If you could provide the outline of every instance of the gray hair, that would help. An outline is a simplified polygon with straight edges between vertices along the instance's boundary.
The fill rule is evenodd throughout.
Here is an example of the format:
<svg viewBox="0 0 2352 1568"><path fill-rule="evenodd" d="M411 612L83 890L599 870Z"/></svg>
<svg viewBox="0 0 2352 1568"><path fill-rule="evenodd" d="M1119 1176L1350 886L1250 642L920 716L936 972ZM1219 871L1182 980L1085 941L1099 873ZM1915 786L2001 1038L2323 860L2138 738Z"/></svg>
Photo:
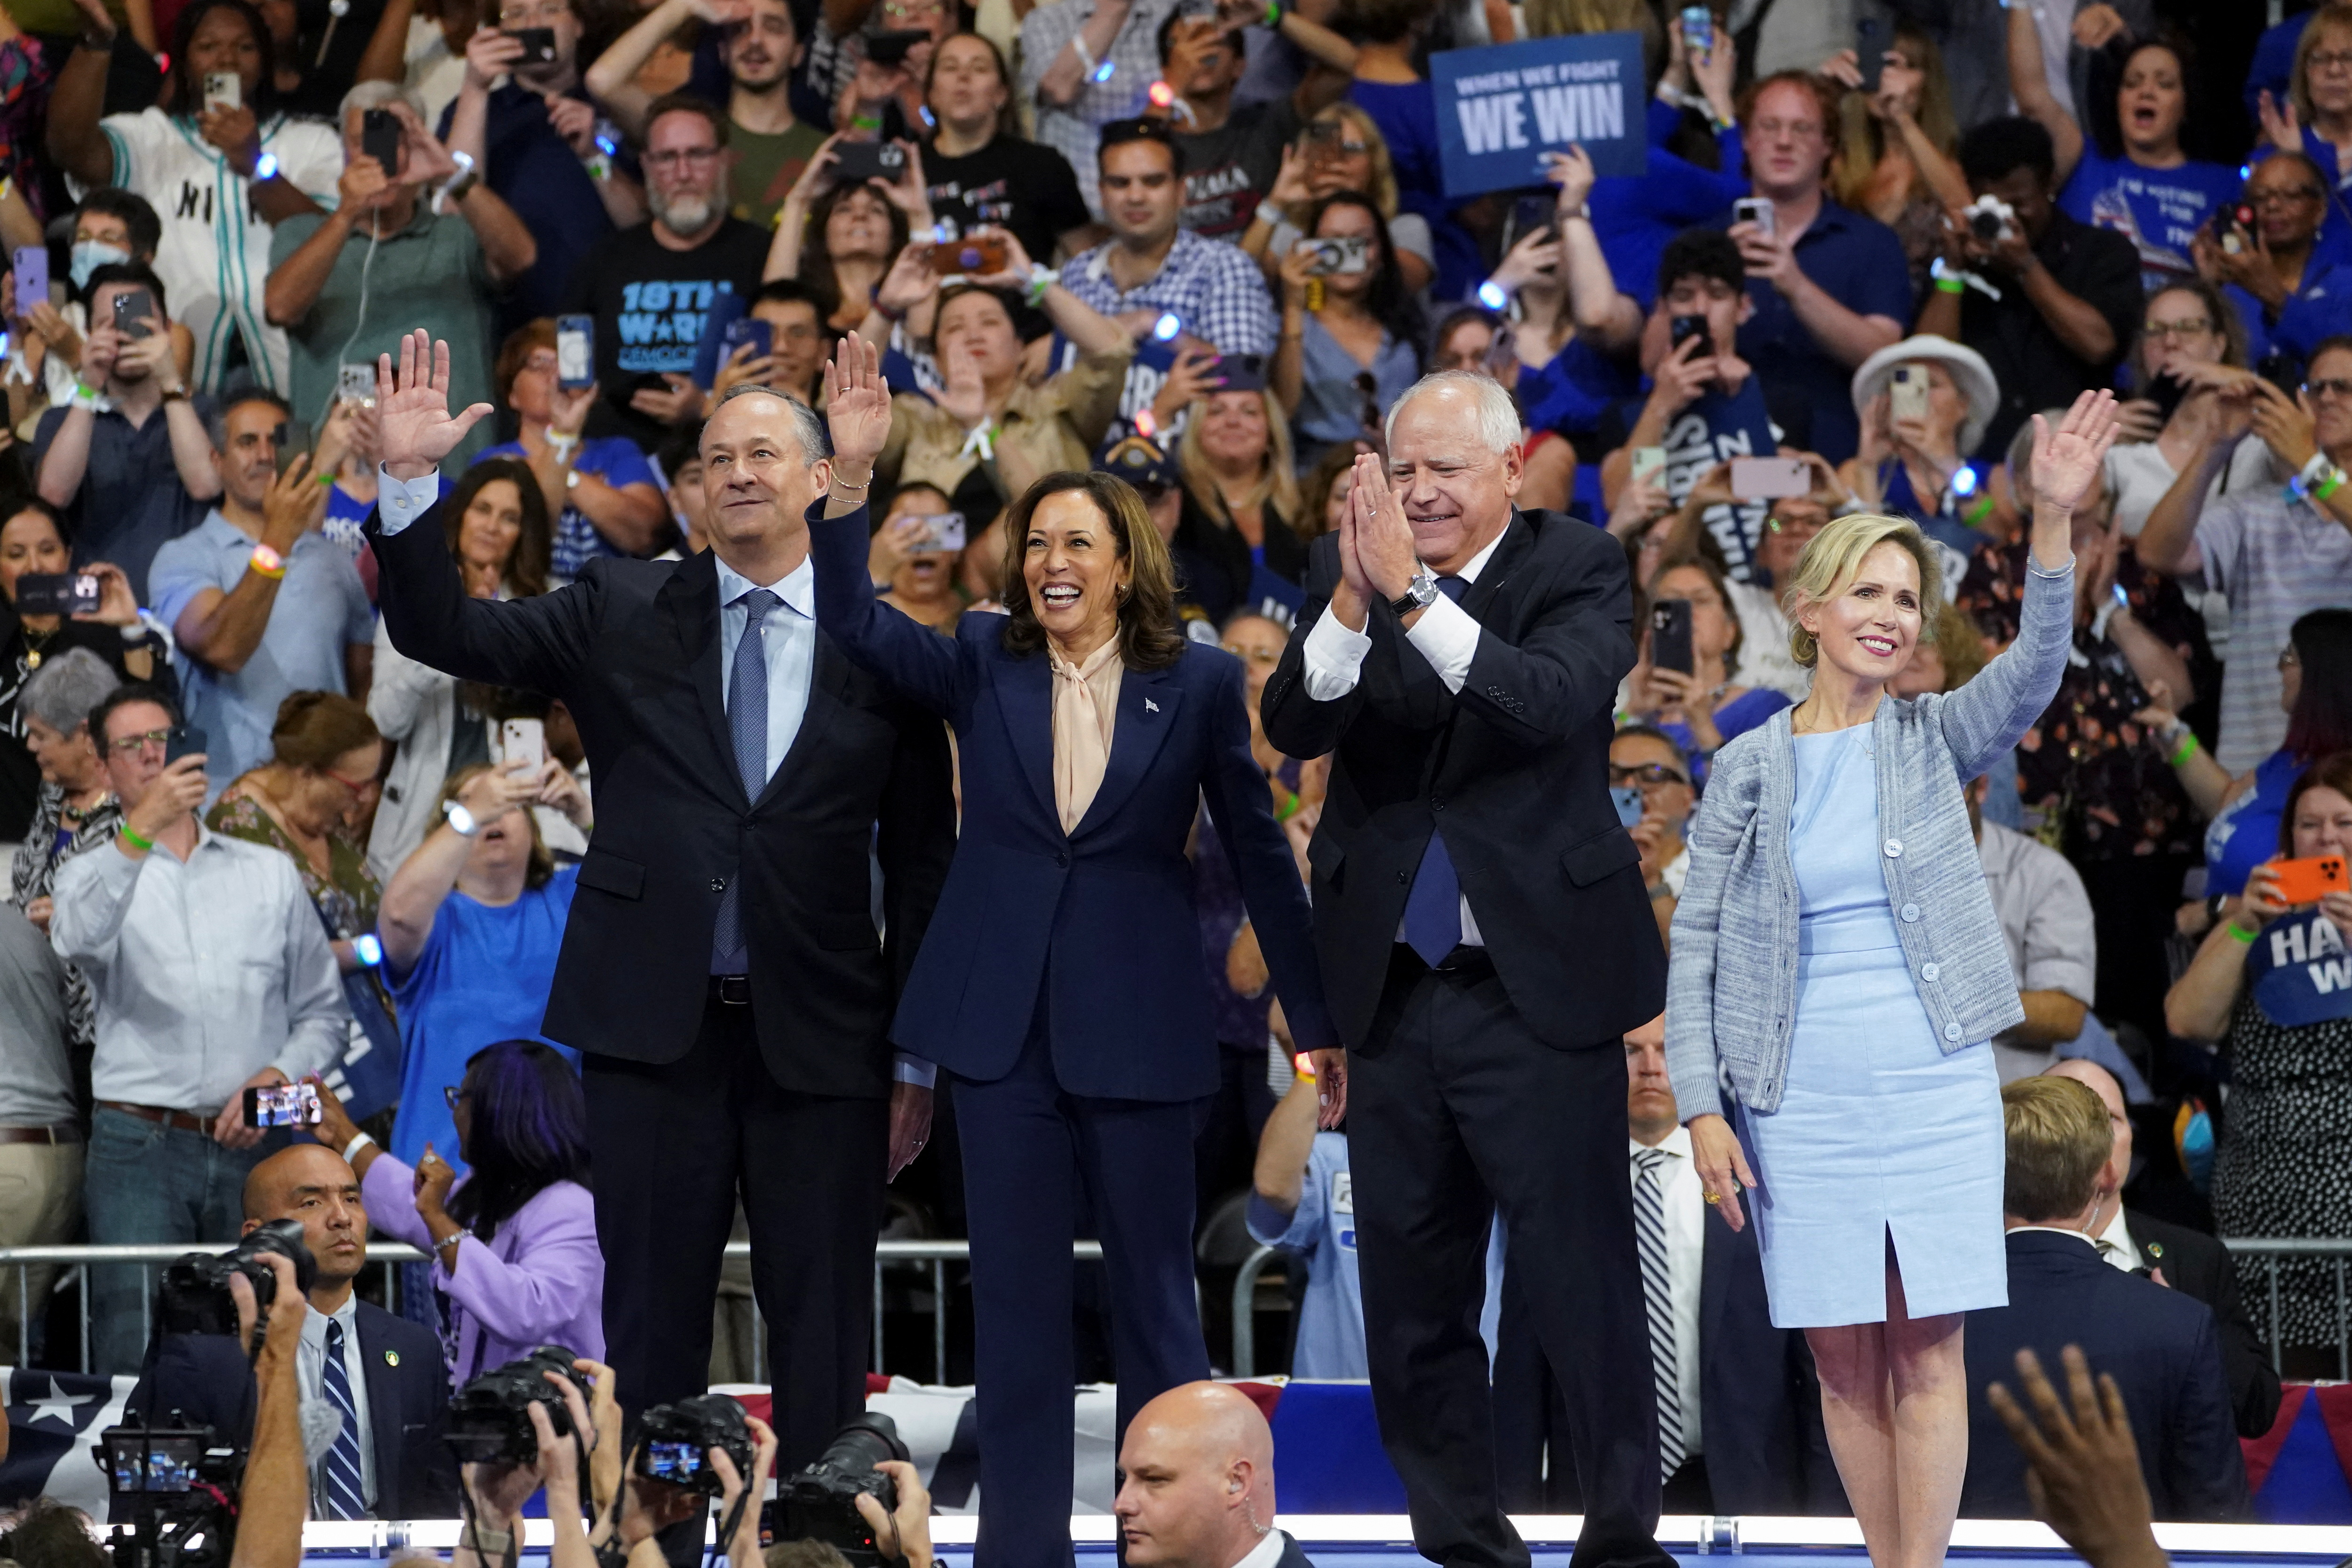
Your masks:
<svg viewBox="0 0 2352 1568"><path fill-rule="evenodd" d="M1524 426L1510 393L1491 377L1468 371L1444 370L1425 374L1396 400L1387 414L1383 433L1387 442L1392 446L1395 420L1409 403L1423 394L1458 389L1473 400L1480 440L1490 451L1499 456L1522 441Z"/></svg>
<svg viewBox="0 0 2352 1568"><path fill-rule="evenodd" d="M757 395L773 398L783 405L808 464L832 455L827 425L808 405L778 389L760 384L745 382L735 384L721 395L710 416L714 419L722 406L740 398Z"/></svg>
<svg viewBox="0 0 2352 1568"><path fill-rule="evenodd" d="M345 94L338 107L336 123L339 133L346 126L352 111L378 109L395 101L404 104L415 114L421 124L430 125L425 102L418 92L400 82L385 80L368 80L357 83Z"/></svg>
<svg viewBox="0 0 2352 1568"><path fill-rule="evenodd" d="M253 403L261 403L278 410L279 424L293 418L290 405L275 393L255 383L247 383L240 388L228 389L209 403L203 420L212 449L216 453L226 454L229 441L227 417L234 409Z"/></svg>
<svg viewBox="0 0 2352 1568"><path fill-rule="evenodd" d="M115 670L93 651L77 647L46 661L26 681L19 692L19 710L36 717L59 734L69 735L86 723L93 708L122 683Z"/></svg>

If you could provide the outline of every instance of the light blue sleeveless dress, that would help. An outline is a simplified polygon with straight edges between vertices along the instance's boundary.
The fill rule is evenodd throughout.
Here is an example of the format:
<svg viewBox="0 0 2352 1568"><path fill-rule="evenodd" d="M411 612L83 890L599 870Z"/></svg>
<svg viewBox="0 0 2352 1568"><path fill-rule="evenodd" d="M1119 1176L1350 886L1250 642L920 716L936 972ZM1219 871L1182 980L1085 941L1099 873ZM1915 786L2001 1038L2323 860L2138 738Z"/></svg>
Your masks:
<svg viewBox="0 0 2352 1568"><path fill-rule="evenodd" d="M1931 1029L1898 942L1882 866L1871 724L1794 738L1795 789L1789 847L1801 900L1797 997L1785 1089L1778 1111L1763 1115L1741 1107L1741 1131L1759 1187L1751 1193L1773 1325L1783 1329L1884 1321L1886 1314L1885 1256L1891 1234L1910 1316L1916 1318L2007 1304L2002 1215L2004 1136L1995 1060L1984 1041L1947 1054Z"/></svg>

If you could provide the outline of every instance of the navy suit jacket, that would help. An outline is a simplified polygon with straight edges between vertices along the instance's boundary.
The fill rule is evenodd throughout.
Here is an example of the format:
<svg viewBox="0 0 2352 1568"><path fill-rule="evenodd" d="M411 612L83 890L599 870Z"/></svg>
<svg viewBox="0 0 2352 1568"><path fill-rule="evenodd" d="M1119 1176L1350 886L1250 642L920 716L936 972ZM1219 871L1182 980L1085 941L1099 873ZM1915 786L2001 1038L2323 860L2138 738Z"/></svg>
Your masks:
<svg viewBox="0 0 2352 1568"><path fill-rule="evenodd" d="M372 1444L376 1488L375 1516L386 1520L454 1518L459 1515L457 1466L442 1437L451 1384L438 1338L428 1330L360 1300L354 1320L364 1367L370 1429L362 1437ZM177 1411L244 1446L250 1442L256 1403L255 1373L234 1338L226 1335L168 1335L126 1404L126 1422L142 1410L160 1420Z"/></svg>
<svg viewBox="0 0 2352 1568"><path fill-rule="evenodd" d="M958 737L964 816L952 865L901 997L891 1036L898 1047L979 1082L1002 1078L1016 1062L1041 1008L1058 1083L1072 1094L1168 1102L1214 1092L1221 1075L1186 845L1204 794L1300 1049L1335 1044L1316 966L1307 895L1252 752L1242 666L1227 653L1186 640L1179 661L1165 669L1124 671L1106 776L1076 832L1064 832L1055 801L1050 656L1007 651L1003 614L969 613L950 639L876 600L866 569L866 510L827 521L821 501L809 511L819 625L854 661L951 723Z"/></svg>
<svg viewBox="0 0 2352 1568"><path fill-rule="evenodd" d="M1738 1233L1710 1213L1705 1223L1700 1290L1701 1424L1709 1489L1717 1513L1737 1515L1843 1515L1850 1512L1826 1438L1818 1377L1804 1333L1771 1324L1754 1218Z"/></svg>
<svg viewBox="0 0 2352 1568"><path fill-rule="evenodd" d="M1969 1450L1960 1510L1963 1517L2030 1519L2023 1456L1984 1399L1986 1385L1996 1379L2017 1394L2016 1351L2031 1347L2053 1379L2061 1377L2061 1351L2068 1342L2081 1346L2094 1374L2112 1374L2125 1401L2157 1520L2197 1521L2229 1521L2246 1516L2249 1494L2214 1317L2202 1301L2108 1266L2085 1240L2049 1231L2012 1231L2007 1237L2009 1305L1969 1312L1964 1334L1969 1404Z"/></svg>

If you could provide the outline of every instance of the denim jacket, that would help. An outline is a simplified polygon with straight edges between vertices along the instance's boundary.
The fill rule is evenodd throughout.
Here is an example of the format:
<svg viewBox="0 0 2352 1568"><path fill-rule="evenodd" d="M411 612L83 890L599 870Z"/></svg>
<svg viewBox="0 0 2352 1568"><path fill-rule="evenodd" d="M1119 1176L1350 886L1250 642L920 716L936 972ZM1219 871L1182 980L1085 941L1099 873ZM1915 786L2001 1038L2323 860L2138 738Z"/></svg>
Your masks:
<svg viewBox="0 0 2352 1568"><path fill-rule="evenodd" d="M1877 805L1880 858L1902 950L1927 1018L1947 1053L1990 1037L2023 1020L2018 987L1987 889L1962 789L2011 746L2052 701L2071 646L2074 590L2073 564L2053 574L2029 562L2019 637L1958 691L1907 700L1883 697L1871 721ZM1787 841L1795 803L1791 710L1784 710L1717 752L1708 787L1687 833L1690 869L1673 922L1665 1042L1668 1072L1683 1119L1726 1110L1726 1096L1760 1113L1777 1110L1786 1079L1799 966L1800 895Z"/></svg>

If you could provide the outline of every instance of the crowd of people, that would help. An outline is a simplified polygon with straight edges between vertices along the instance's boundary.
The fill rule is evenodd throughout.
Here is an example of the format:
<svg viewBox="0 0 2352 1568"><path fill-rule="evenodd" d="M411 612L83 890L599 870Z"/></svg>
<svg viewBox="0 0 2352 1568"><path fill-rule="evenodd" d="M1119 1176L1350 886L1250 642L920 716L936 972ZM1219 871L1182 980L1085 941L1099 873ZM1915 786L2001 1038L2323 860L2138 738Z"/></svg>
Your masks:
<svg viewBox="0 0 2352 1568"><path fill-rule="evenodd" d="M2158 1514L2226 1519L2246 1507L2231 1436L2267 1430L2279 1384L2214 1235L2340 1238L2352 1018L2352 4L2330 0L2263 36L2235 141L2190 41L2132 5L2022 5L1824 31L1807 6L1469 5L1426 0L356 0L339 10L82 0L1 18L0 847L0 1245L223 1243L269 1217L303 1218L321 1263L302 1375L365 1343L412 1344L418 1387L343 1395L421 1400L547 1342L613 1368L633 1415L735 1365L713 1313L725 1241L749 1235L782 1465L814 1458L861 1397L881 1226L970 1237L986 1568L1060 1562L1074 1378L1117 1374L1122 1423L1213 1371L1195 1302L1195 1238L1238 1226L1291 1257L1295 1372L1369 1378L1427 1552L1509 1562L1508 1524L1465 1496L1563 1512L1645 1562L1661 1486L1672 1511L1855 1512L1904 1568L1943 1550L1894 1500L2013 1515L2025 1494L1983 1388L2018 1350L2079 1342L2120 1379ZM1601 175L1583 147L1549 152L1520 192L1447 191L1430 55L1575 31L1640 36L1647 175ZM310 1458L315 1517L446 1511L455 1471L386 1447ZM2266 1331L2288 1375L2347 1375L2330 1274L2286 1262ZM94 1265L81 1289L93 1371L158 1375L136 1267ZM49 1268L0 1277L0 1339L66 1365ZM351 1309L369 1228L416 1245L394 1315ZM1921 1100L1963 1105L1887 1164L1889 1052ZM1107 1243L1099 1300L1070 1262L1074 1234ZM1751 1215L1759 1172L1795 1206ZM1926 1412L1898 1442L1885 1391ZM1903 1190L1853 1201L1862 1163Z"/></svg>

